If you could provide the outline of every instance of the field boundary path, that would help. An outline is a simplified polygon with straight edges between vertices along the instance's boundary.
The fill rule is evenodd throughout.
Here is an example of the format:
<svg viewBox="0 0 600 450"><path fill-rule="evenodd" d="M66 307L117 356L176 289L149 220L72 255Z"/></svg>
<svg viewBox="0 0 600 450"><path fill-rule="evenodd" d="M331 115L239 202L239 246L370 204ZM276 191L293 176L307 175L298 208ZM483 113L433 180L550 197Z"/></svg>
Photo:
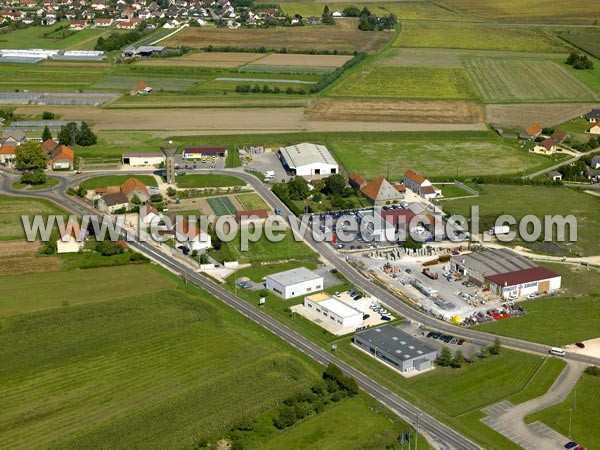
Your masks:
<svg viewBox="0 0 600 450"><path fill-rule="evenodd" d="M481 410L488 416L481 421L526 450L560 450L570 439L564 436L540 422L535 422L531 424L526 424L524 419L529 415L557 404L565 400L580 378L587 364L570 361L550 388L546 394L518 405L514 405L506 400L487 407Z"/></svg>
<svg viewBox="0 0 600 450"><path fill-rule="evenodd" d="M189 24L185 24L183 25L167 35L160 38L150 43L152 44L149 45L155 45L164 40L178 33L189 26Z"/></svg>

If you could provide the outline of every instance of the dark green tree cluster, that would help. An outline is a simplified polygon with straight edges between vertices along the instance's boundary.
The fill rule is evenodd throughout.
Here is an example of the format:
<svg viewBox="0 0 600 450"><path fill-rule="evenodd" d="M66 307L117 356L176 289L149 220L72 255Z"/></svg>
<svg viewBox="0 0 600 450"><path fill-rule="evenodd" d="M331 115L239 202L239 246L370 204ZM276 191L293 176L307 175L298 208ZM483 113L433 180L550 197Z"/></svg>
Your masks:
<svg viewBox="0 0 600 450"><path fill-rule="evenodd" d="M113 32L106 38L102 37L102 36L98 38L96 43L95 50L104 51L108 52L120 49L140 39L141 35L139 31L134 30L127 32L123 33L119 32Z"/></svg>
<svg viewBox="0 0 600 450"><path fill-rule="evenodd" d="M454 357L448 347L443 347L436 361L437 366L445 367L460 368L464 361L464 357L463 353L459 350L456 351Z"/></svg>
<svg viewBox="0 0 600 450"><path fill-rule="evenodd" d="M589 366L583 371L588 375L596 377L600 377L600 367L596 366Z"/></svg>
<svg viewBox="0 0 600 450"><path fill-rule="evenodd" d="M43 142L49 139L52 139L52 134L49 129L48 126L45 126L42 135L42 142Z"/></svg>
<svg viewBox="0 0 600 450"><path fill-rule="evenodd" d="M66 125L61 127L58 137L59 143L63 145L72 145L76 144L82 146L89 146L97 144L97 137L90 129L86 122L82 122L80 127L78 127L76 122L70 122Z"/></svg>
<svg viewBox="0 0 600 450"><path fill-rule="evenodd" d="M588 151L596 148L600 146L600 137L596 136L591 136L587 143L578 143L572 144L572 147L580 151Z"/></svg>
<svg viewBox="0 0 600 450"><path fill-rule="evenodd" d="M267 94L271 93L274 94L278 94L282 93L289 94L304 95L308 92L303 88L297 88L289 87L284 90L279 86L274 86L264 85L261 87L260 85L256 84L252 86L248 84L236 85L236 92L245 93L260 93Z"/></svg>
<svg viewBox="0 0 600 450"><path fill-rule="evenodd" d="M47 177L43 169L34 169L36 170L25 172L22 176L20 181L22 184L35 185L41 185L47 182Z"/></svg>
<svg viewBox="0 0 600 450"><path fill-rule="evenodd" d="M118 242L114 242L109 240L98 241L95 247L96 251L100 253L103 256L111 256L124 253L124 249L122 245Z"/></svg>
<svg viewBox="0 0 600 450"><path fill-rule="evenodd" d="M364 7L360 13L359 27L358 28L363 31L379 31L387 29L393 29L397 22L396 18L393 14L387 15L389 16L378 17L372 14L367 7Z"/></svg>
<svg viewBox="0 0 600 450"><path fill-rule="evenodd" d="M32 170L41 169L45 168L48 162L48 159L46 155L41 149L39 143L29 141L16 148L15 153L15 159L17 168L21 169Z"/></svg>
<svg viewBox="0 0 600 450"><path fill-rule="evenodd" d="M321 23L327 25L333 25L335 22L331 12L327 4L326 6L325 4L322 15Z"/></svg>
<svg viewBox="0 0 600 450"><path fill-rule="evenodd" d="M574 69L581 70L594 69L593 62L584 54L579 54L572 52L568 57L566 61L566 65L571 65Z"/></svg>

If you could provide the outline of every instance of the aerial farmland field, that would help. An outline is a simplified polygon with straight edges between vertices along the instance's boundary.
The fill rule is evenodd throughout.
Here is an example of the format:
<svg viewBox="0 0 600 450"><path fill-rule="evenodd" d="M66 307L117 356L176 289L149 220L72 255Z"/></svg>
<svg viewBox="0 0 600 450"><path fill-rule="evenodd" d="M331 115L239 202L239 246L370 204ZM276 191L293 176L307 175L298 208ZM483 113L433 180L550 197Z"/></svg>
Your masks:
<svg viewBox="0 0 600 450"><path fill-rule="evenodd" d="M478 0L439 0L440 5L448 8L454 12L467 14L480 18L504 22L529 23L574 24L583 24L592 25L598 16L590 12L590 3L586 0L488 0L484 1Z"/></svg>
<svg viewBox="0 0 600 450"><path fill-rule="evenodd" d="M535 28L531 28L478 24L451 24L403 22L401 31L392 45L399 47L420 47L466 49L497 50L532 52L553 52L568 51L568 46L553 35Z"/></svg>
<svg viewBox="0 0 600 450"><path fill-rule="evenodd" d="M57 23L51 27L39 26L33 26L19 30L9 31L0 34L0 48L23 49L39 48L48 49L75 50L93 50L98 37L109 34L113 30L109 30L100 28L77 31L72 31L65 27L64 23Z"/></svg>
<svg viewBox="0 0 600 450"><path fill-rule="evenodd" d="M166 59L146 59L136 62L136 66L149 66L153 67L157 66L182 67L212 67L235 68L245 64L250 63L265 57L265 54L257 53L233 52L200 52L196 53L192 53L179 57L174 57Z"/></svg>
<svg viewBox="0 0 600 450"><path fill-rule="evenodd" d="M592 101L598 99L598 94L578 80L565 69L552 61L536 61L501 59L493 59L473 58L466 61L466 69L485 102L513 102L532 101L536 102L579 101Z"/></svg>
<svg viewBox="0 0 600 450"><path fill-rule="evenodd" d="M111 76L101 80L93 85L94 88L128 90L136 86L139 81L144 81L149 86L156 90L181 91L193 85L197 81L192 79L174 78L154 78L141 75L137 77L129 76Z"/></svg>
<svg viewBox="0 0 600 450"><path fill-rule="evenodd" d="M365 33L357 29L349 29L345 27L317 25L313 26L265 28L267 29L247 29L203 28L191 27L165 40L160 44L175 47L185 45L195 48L203 48L211 45L215 47L231 46L249 48L258 48L275 49L286 48L290 51L297 50L337 50L349 52L362 51L375 52L384 46L394 35L393 33Z"/></svg>
<svg viewBox="0 0 600 450"><path fill-rule="evenodd" d="M596 29L582 29L578 30L561 31L558 36L579 48L600 59L600 30Z"/></svg>
<svg viewBox="0 0 600 450"><path fill-rule="evenodd" d="M412 99L468 99L478 97L465 71L459 69L400 67L367 67L350 75L332 89L328 95L339 97L390 97ZM428 83L423 83L423 80L428 80Z"/></svg>

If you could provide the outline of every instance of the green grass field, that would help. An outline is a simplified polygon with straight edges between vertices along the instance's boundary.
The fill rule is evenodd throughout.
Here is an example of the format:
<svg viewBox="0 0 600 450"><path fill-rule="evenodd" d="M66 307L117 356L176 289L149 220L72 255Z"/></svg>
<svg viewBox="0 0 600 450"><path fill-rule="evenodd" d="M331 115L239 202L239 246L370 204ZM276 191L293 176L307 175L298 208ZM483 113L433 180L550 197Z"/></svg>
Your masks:
<svg viewBox="0 0 600 450"><path fill-rule="evenodd" d="M600 31L597 29L583 29L579 30L575 30L561 31L559 34L560 37L573 45L598 58L600 58Z"/></svg>
<svg viewBox="0 0 600 450"><path fill-rule="evenodd" d="M49 201L29 198L20 198L0 196L0 240L20 239L24 238L23 225L22 227L21 215L25 214L29 216L31 221L34 215L41 215L46 216L50 214L57 214L62 215L66 213Z"/></svg>
<svg viewBox="0 0 600 450"><path fill-rule="evenodd" d="M538 342L551 346L564 345L600 337L600 298L596 296L574 298L545 298L530 300L523 303L527 311L526 315L519 317L490 323L477 326L476 328L486 332Z"/></svg>
<svg viewBox="0 0 600 450"><path fill-rule="evenodd" d="M65 26L64 22L49 27L41 26L31 26L24 29L7 32L0 34L0 48L23 49L39 48L50 49L85 50L93 50L98 37L108 34L115 30L110 30L99 28L79 31L59 30L59 28ZM47 34L46 38L43 34Z"/></svg>
<svg viewBox="0 0 600 450"><path fill-rule="evenodd" d="M594 24L596 18L594 14L589 12L589 3L585 0L487 0L483 2L479 0L440 0L439 5L458 13L468 14L475 17L497 21L506 22L540 24L538 23L557 24L581 24L590 25Z"/></svg>
<svg viewBox="0 0 600 450"><path fill-rule="evenodd" d="M497 217L503 214L510 214L518 221L525 215L531 214L543 220L545 215L573 215L577 220L577 241L573 243L566 242L562 243L554 242L547 251L574 256L579 254L584 256L600 254L600 242L597 238L600 228L600 217L597 213L600 203L600 199L568 188L557 187L557 188L533 186L482 185L483 193L479 197L446 201L439 203L445 212L470 217L470 209L473 204L479 206L480 226L481 230L489 229L494 223ZM514 241L511 245L523 245L538 251L543 251L549 247L543 243L528 243L519 239ZM558 197L561 201L557 202Z"/></svg>
<svg viewBox="0 0 600 450"><path fill-rule="evenodd" d="M16 316L5 319L0 334L0 353L4 363L0 369L0 394L3 399L1 447L14 449L35 446L59 448L191 448L202 436L209 437L222 433L243 417L252 417L272 408L296 390L310 386L317 378L316 372L300 359L290 354L286 346L251 323L197 291L176 289L153 294Z"/></svg>
<svg viewBox="0 0 600 450"><path fill-rule="evenodd" d="M569 432L569 421L571 424L571 439L588 449L595 449L600 448L600 437L597 432L597 413L600 402L600 377L595 377L584 373L575 388L563 402L525 418L527 423L541 421L566 437Z"/></svg>
<svg viewBox="0 0 600 450"><path fill-rule="evenodd" d="M255 210L259 209L270 210L270 208L267 204L262 198L261 196L255 193L248 193L246 194L237 194L236 199L241 203L245 210Z"/></svg>
<svg viewBox="0 0 600 450"><path fill-rule="evenodd" d="M133 176L143 183L147 186L157 186L156 179L151 175L108 175L104 176L100 176L88 179L82 182L80 186L84 189L88 190L98 188L103 188L109 186L115 186L120 185Z"/></svg>
<svg viewBox="0 0 600 450"><path fill-rule="evenodd" d="M369 67L353 73L334 86L328 95L338 97L373 97L429 99L474 99L477 95L469 79L464 71L459 69L406 67ZM427 79L427 83L422 82Z"/></svg>
<svg viewBox="0 0 600 450"><path fill-rule="evenodd" d="M106 67L98 67L91 64L85 67L79 66L74 66L67 63L51 66L39 64L14 64L4 63L0 65L0 89L18 89L22 90L27 89L33 90L52 89L80 89L88 88L93 83L100 81L105 75Z"/></svg>
<svg viewBox="0 0 600 450"><path fill-rule="evenodd" d="M416 170L427 177L462 177L472 175L480 175L504 173L514 173L523 168L530 172L550 165L552 160L532 155L522 149L506 143L488 133L485 138L458 133L441 133L437 136L415 134L399 140L391 139L385 141L353 140L349 139L330 142L329 147L336 158L348 172L356 171L369 180L386 173L389 164L390 179L396 181L401 180L406 169ZM489 164L490 154L494 157L497 164Z"/></svg>
<svg viewBox="0 0 600 450"><path fill-rule="evenodd" d="M565 69L552 61L534 61L522 60L473 58L466 61L467 71L485 102L507 102L540 101L552 102L561 101L591 101L598 98L598 94L574 77Z"/></svg>
<svg viewBox="0 0 600 450"><path fill-rule="evenodd" d="M241 251L241 243L242 233L238 233L234 240L230 242L224 242L220 250L212 252L211 256L220 261L233 261L237 260L241 263L258 263L291 260L313 259L316 255L305 243L296 241L292 236L291 231L281 232L274 230L273 234L277 236L283 233L284 237L280 242L270 242L263 233L257 242L250 242L248 245L248 251Z"/></svg>
<svg viewBox="0 0 600 450"><path fill-rule="evenodd" d="M519 404L541 396L546 394L546 393L566 366L564 359L554 358L547 358L538 369L525 388L520 392L507 398L513 404Z"/></svg>
<svg viewBox="0 0 600 450"><path fill-rule="evenodd" d="M58 185L59 184L59 180L55 178L48 178L46 182L42 184L38 185L23 184L19 180L11 185L12 189L28 191L35 191L39 190L48 189Z"/></svg>
<svg viewBox="0 0 600 450"><path fill-rule="evenodd" d="M401 47L420 47L465 49L498 50L533 52L548 52L567 51L568 46L552 35L535 28L512 27L483 24L471 24L426 23L406 22L402 24L402 29L392 46Z"/></svg>
<svg viewBox="0 0 600 450"><path fill-rule="evenodd" d="M213 197L207 199L209 205L216 215L220 216L223 215L229 215L236 214L237 210L228 197Z"/></svg>
<svg viewBox="0 0 600 450"><path fill-rule="evenodd" d="M136 294L141 295L171 288L175 285L171 279L160 275L151 265L134 265L130 266L111 267L98 269L80 270L56 273L56 272L39 273L34 276L29 274L21 275L0 276L0 316L6 316L30 312L44 309L61 307L64 301L71 305L94 302L104 299L110 299L128 296ZM151 283L146 282L151 279Z"/></svg>
<svg viewBox="0 0 600 450"><path fill-rule="evenodd" d="M473 195L470 192L466 191L454 184L439 184L435 186L441 190L444 198L453 198L467 196Z"/></svg>
<svg viewBox="0 0 600 450"><path fill-rule="evenodd" d="M111 76L104 78L93 85L92 88L112 89L127 90L127 91L136 86L139 81L143 81L155 90L178 91L182 91L192 86L196 81L192 79L178 78L162 78L150 77L143 75L138 76Z"/></svg>
<svg viewBox="0 0 600 450"><path fill-rule="evenodd" d="M245 182L238 178L233 176L213 174L188 174L177 178L177 187L182 188L228 187L239 186L246 186Z"/></svg>

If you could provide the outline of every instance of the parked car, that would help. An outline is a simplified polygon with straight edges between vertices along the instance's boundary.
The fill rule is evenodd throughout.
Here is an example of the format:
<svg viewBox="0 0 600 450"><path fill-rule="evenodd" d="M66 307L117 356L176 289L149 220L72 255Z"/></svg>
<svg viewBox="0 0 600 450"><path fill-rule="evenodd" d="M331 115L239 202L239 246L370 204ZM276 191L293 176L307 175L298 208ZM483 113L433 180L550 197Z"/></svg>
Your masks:
<svg viewBox="0 0 600 450"><path fill-rule="evenodd" d="M366 320L370 318L370 315L368 314L363 314L363 320Z"/></svg>
<svg viewBox="0 0 600 450"><path fill-rule="evenodd" d="M567 443L563 446L567 449L572 449L578 445L576 442L571 441Z"/></svg>
<svg viewBox="0 0 600 450"><path fill-rule="evenodd" d="M409 268L406 268L405 271L407 274L411 274L412 272L413 271Z"/></svg>
<svg viewBox="0 0 600 450"><path fill-rule="evenodd" d="M387 316L381 316L381 320L386 321L391 321L392 319L391 317Z"/></svg>
<svg viewBox="0 0 600 450"><path fill-rule="evenodd" d="M577 347L582 349L585 348L585 344L581 342L578 342L574 344L577 346Z"/></svg>

